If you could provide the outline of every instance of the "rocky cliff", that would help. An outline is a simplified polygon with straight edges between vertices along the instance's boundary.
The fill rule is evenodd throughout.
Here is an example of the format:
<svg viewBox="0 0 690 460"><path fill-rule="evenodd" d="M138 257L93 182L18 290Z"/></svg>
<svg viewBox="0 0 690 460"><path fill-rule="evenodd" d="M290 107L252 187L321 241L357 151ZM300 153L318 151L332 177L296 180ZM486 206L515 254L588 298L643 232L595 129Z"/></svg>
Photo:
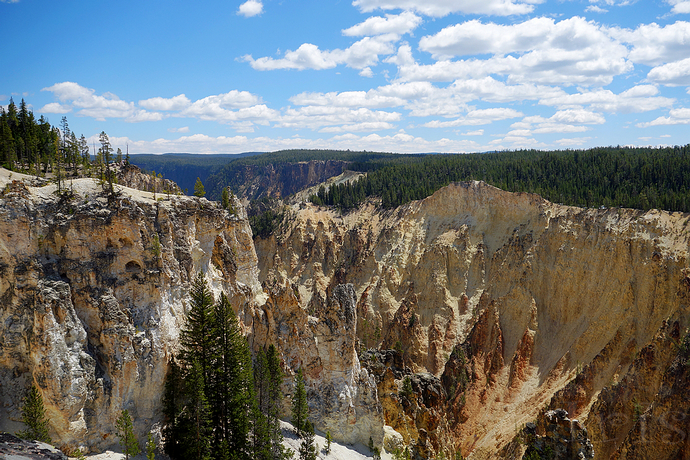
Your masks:
<svg viewBox="0 0 690 460"><path fill-rule="evenodd" d="M288 418L294 373L301 366L306 371L311 419L319 430L330 430L337 441L367 443L371 436L379 445L383 437L383 419L374 380L359 363L356 346L356 296L352 284L336 284L308 309L301 306L298 293L279 283L260 285L258 263L245 210L239 202L233 203L234 214L203 198L161 195L117 186L118 198L108 201L98 183L90 179L75 180L60 197L55 186L33 187L22 181L27 178L0 169L0 372L0 431L19 430L21 400L31 383L37 384L43 396L54 442L68 452L80 447L94 452L117 445L113 423L124 408L131 412L139 439L144 439L149 430L157 431L161 421L160 400L169 360L176 351L187 307L190 282L199 271L204 272L217 298L222 290L229 296L252 347L257 349L277 344L285 372L285 414ZM130 170L128 184L147 186L145 181Z"/></svg>
<svg viewBox="0 0 690 460"><path fill-rule="evenodd" d="M122 409L132 412L137 432L142 440L153 425L160 423L160 397L169 359L176 350L179 331L184 318L189 283L198 271L203 271L216 292L222 290L230 295L241 316L263 300L251 232L241 206L238 215L231 215L215 203L190 197L154 198L152 194L118 186L121 195L110 205L101 195L101 188L91 179L74 180L71 195L56 196L54 185L34 189L3 174L0 198L0 382L0 430L14 431L19 428L19 407L29 385L34 381L42 392L54 442L71 450L81 445L95 450L115 445L114 422Z"/></svg>
<svg viewBox="0 0 690 460"><path fill-rule="evenodd" d="M230 186L235 193L246 201L259 199L268 196L278 198L286 197L306 188L319 184L343 172L349 162L338 160L313 160L308 162L284 163L261 165L235 165L222 169L208 178L206 186L210 196L219 198L223 187Z"/></svg>
<svg viewBox="0 0 690 460"><path fill-rule="evenodd" d="M191 278L201 269L215 291L229 294L253 349L277 344L286 373L284 393L292 394L292 374L300 367L305 368L311 417L317 427L344 442L369 442L390 448L410 446L419 458L460 453L471 458L521 458L526 452L523 427L532 427L537 452L576 440L579 448L564 447L564 455L593 450L596 458L685 458L687 451L687 381L690 341L687 336L690 289L688 215L618 209L581 209L552 204L535 195L507 193L479 182L452 184L424 200L384 212L371 203L348 215L302 203L291 204L278 234L253 240L242 205L235 215L204 199L156 195L118 186L121 195L109 203L95 181L75 180L68 194L55 195L55 186L33 187L4 173L0 182L0 430L16 431L21 398L32 381L41 389L52 424L52 437L60 446L102 449L116 444L112 426L121 409L130 409L140 436L160 422L160 395L169 357L175 352Z"/></svg>
<svg viewBox="0 0 690 460"><path fill-rule="evenodd" d="M472 458L497 457L527 422L535 422L548 410L563 409L587 429L595 452L605 453L601 458L633 458L629 446L652 431L669 439L668 459L688 436L683 422L690 404L681 402L683 366L673 364L688 323L688 214L622 209L584 209L555 205L535 195L507 193L479 182L450 185L426 199L383 213L371 204L346 215L309 205L295 205L282 233L256 243L262 282L286 287L305 310L316 309L337 285L352 284L357 302L357 338L361 348L393 349L400 353L400 367L421 375L426 372L441 379L446 396L435 401L405 401L400 395L404 375L378 379L386 423L399 429L405 441L422 439L429 452L461 453ZM435 413L443 413L444 423L421 423ZM673 428L663 428L671 416Z"/></svg>

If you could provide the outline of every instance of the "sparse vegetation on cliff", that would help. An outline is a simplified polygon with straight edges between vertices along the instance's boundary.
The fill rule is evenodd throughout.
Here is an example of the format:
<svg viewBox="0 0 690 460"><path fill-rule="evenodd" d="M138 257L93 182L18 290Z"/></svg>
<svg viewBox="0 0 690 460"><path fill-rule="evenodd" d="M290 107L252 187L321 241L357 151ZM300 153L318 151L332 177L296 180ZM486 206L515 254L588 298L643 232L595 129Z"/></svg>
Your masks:
<svg viewBox="0 0 690 460"><path fill-rule="evenodd" d="M36 385L32 385L25 399L22 409L22 422L27 426L26 430L17 433L17 436L29 440L35 440L47 443L51 443L51 438L48 432L48 421L45 416L45 409L42 396Z"/></svg>

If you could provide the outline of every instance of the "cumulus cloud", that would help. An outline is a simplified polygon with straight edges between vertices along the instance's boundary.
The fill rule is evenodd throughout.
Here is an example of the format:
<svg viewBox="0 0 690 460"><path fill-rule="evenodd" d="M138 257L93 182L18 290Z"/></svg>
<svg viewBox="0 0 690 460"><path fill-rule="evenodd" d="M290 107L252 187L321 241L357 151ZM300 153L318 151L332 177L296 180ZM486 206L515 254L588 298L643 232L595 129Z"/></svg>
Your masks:
<svg viewBox="0 0 690 460"><path fill-rule="evenodd" d="M347 126L356 127L356 130L374 130L369 128L376 126L384 127L388 129L393 127L392 123L399 121L401 117L400 112L391 112L361 108L353 109L346 107L314 105L297 108L288 108L281 117L277 124L278 127L289 128L303 128L317 130L328 127L341 127L338 132L347 131Z"/></svg>
<svg viewBox="0 0 690 460"><path fill-rule="evenodd" d="M398 15L387 14L385 17L376 16L368 18L363 22L342 31L343 35L348 36L369 36L385 34L391 34L402 35L410 32L418 27L422 22L422 18L412 12L406 11Z"/></svg>
<svg viewBox="0 0 690 460"><path fill-rule="evenodd" d="M638 85L616 94L609 90L583 91L569 95L560 89L556 92L539 100L540 104L562 108L588 106L593 109L613 113L637 113L655 110L672 106L675 99L658 96L659 90L655 85Z"/></svg>
<svg viewBox="0 0 690 460"><path fill-rule="evenodd" d="M673 7L671 12L674 14L685 14L690 13L690 1L684 0L667 0L667 3Z"/></svg>
<svg viewBox="0 0 690 460"><path fill-rule="evenodd" d="M669 116L665 117L659 117L652 121L648 122L638 123L636 126L644 128L645 127L657 126L666 125L671 125L690 124L690 108L679 108L677 109L673 109L669 111Z"/></svg>
<svg viewBox="0 0 690 460"><path fill-rule="evenodd" d="M257 0L249 0L242 4L241 4L236 14L247 17L251 17L259 15L263 12L263 5L261 1Z"/></svg>
<svg viewBox="0 0 690 460"><path fill-rule="evenodd" d="M308 139L300 137L276 138L261 136L251 138L241 135L229 137L223 136L216 137L200 134L185 136L175 139L166 139L160 138L153 141L139 141L126 138L110 138L114 148L129 146L130 152L145 153L187 152L208 153L238 153L250 151L272 151L290 149L313 149L370 150L406 153L435 152L467 152L480 150L481 146L475 141L464 139L459 140L443 138L436 140L430 140L407 134L402 130L392 135L369 134L364 136L349 132L322 139Z"/></svg>
<svg viewBox="0 0 690 460"><path fill-rule="evenodd" d="M185 126L184 127L176 128L170 128L169 127L168 132L177 133L187 133L190 131L189 127Z"/></svg>
<svg viewBox="0 0 690 460"><path fill-rule="evenodd" d="M309 43L304 43L295 51L290 50L286 51L283 58L276 59L271 57L263 57L255 59L250 55L245 55L241 59L249 63L256 70L267 70L288 69L303 70L308 69L321 70L333 68L341 64L357 69L362 69L377 64L379 60L379 55L385 55L392 54L395 50L392 43L398 40L398 36L394 34L386 34L373 37L366 37L356 42L346 49L322 50L316 45Z"/></svg>
<svg viewBox="0 0 690 460"><path fill-rule="evenodd" d="M535 134L569 133L584 132L590 129L587 125L605 124L606 120L601 114L582 109L569 109L558 111L551 117L547 118L540 116L529 116L524 118L520 121L512 124L513 133L519 133L523 136L529 136Z"/></svg>
<svg viewBox="0 0 690 460"><path fill-rule="evenodd" d="M557 22L549 18L536 18L517 24L509 25L487 24L474 20L445 28L435 35L423 37L420 41L420 49L430 53L439 61L430 65L406 64L400 65L400 79L409 80L451 81L463 78L478 78L493 74L507 75L509 83L537 83L541 84L603 86L612 82L614 76L632 70L632 63L627 60L628 49L610 36L597 24L578 17ZM458 56L478 56L486 54L492 55L485 59L474 58L454 61L448 59Z"/></svg>
<svg viewBox="0 0 690 460"><path fill-rule="evenodd" d="M192 102L183 94L181 94L172 98L168 98L156 97L144 100L140 100L138 104L142 107L150 110L167 111L172 111L181 110L189 106Z"/></svg>
<svg viewBox="0 0 690 460"><path fill-rule="evenodd" d="M39 112L48 113L62 114L69 113L72 109L72 107L68 105L64 105L57 102L52 102L54 103L49 103L39 109Z"/></svg>
<svg viewBox="0 0 690 460"><path fill-rule="evenodd" d="M655 67L656 68L651 69L647 76L647 80L657 83L663 84L669 86L683 86L690 85L690 57L682 60Z"/></svg>
<svg viewBox="0 0 690 460"><path fill-rule="evenodd" d="M678 21L672 24L661 26L655 23L641 25L636 29L611 28L606 30L608 34L619 41L632 45L628 58L633 62L652 66L675 61L687 58L688 52L688 43L690 43L690 22Z"/></svg>
<svg viewBox="0 0 690 460"><path fill-rule="evenodd" d="M508 108L492 108L488 109L475 110L468 112L466 116L449 121L444 121L434 120L423 124L422 126L430 128L446 128L471 125L482 125L489 124L493 122L523 116L521 112Z"/></svg>
<svg viewBox="0 0 690 460"><path fill-rule="evenodd" d="M505 16L531 13L534 8L533 4L542 2L538 0L515 1L509 0L466 0L462 1L452 0L356 0L352 3L363 12L371 12L377 10L394 10L399 9L417 12L432 17L442 17L452 13Z"/></svg>
<svg viewBox="0 0 690 460"><path fill-rule="evenodd" d="M102 121L108 118L122 118L129 122L160 120L163 117L159 114L151 113L136 108L134 103L121 100L114 94L107 92L98 96L93 89L86 88L74 82L61 82L41 90L52 92L59 102L45 105L48 113L67 113L75 108L77 116L86 116Z"/></svg>

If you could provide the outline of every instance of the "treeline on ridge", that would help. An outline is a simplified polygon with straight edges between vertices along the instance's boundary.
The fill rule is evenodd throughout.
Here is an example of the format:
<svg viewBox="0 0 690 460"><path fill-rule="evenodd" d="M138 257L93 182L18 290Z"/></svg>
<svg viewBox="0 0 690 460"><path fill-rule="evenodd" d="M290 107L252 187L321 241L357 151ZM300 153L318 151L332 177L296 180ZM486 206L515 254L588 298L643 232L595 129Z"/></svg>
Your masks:
<svg viewBox="0 0 690 460"><path fill-rule="evenodd" d="M372 164L353 163L349 169L367 171L367 175L354 182L339 184L326 189L322 188L310 198L315 204L333 206L345 211L356 208L369 197L380 197L382 208L393 208L411 201L425 198L444 186L457 181L481 180L507 191L536 193L553 202L585 207L603 206L610 207L619 206L646 210L652 208L686 212L690 212L690 145L660 148L607 147L584 150L543 151L531 150L477 154L417 156L408 160L398 158L396 163L382 165L380 161Z"/></svg>

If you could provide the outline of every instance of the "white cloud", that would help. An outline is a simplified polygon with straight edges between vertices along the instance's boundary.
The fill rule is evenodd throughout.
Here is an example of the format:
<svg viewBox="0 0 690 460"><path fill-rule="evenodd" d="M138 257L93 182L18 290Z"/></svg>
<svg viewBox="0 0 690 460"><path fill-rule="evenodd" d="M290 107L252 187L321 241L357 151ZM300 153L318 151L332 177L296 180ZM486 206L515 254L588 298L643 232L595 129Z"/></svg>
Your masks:
<svg viewBox="0 0 690 460"><path fill-rule="evenodd" d="M534 8L532 4L542 2L538 0L517 1L507 0L465 0L461 1L455 0L356 0L352 3L363 12L371 12L378 9L383 10L392 10L399 9L413 11L432 17L442 17L452 13L473 14L482 14L504 16L519 14L526 14L532 12Z"/></svg>
<svg viewBox="0 0 690 460"><path fill-rule="evenodd" d="M636 30L616 28L609 28L607 33L619 41L631 44L632 48L629 53L628 58L633 62L652 66L675 61L688 57L688 43L690 43L690 23L683 21L678 21L672 24L661 26L655 23L640 25Z"/></svg>
<svg viewBox="0 0 690 460"><path fill-rule="evenodd" d="M391 34L402 35L410 32L419 26L422 22L422 18L409 11L406 11L398 15L386 15L386 17L375 16L367 19L363 22L342 31L343 35L348 36L368 36L386 34Z"/></svg>
<svg viewBox="0 0 690 460"><path fill-rule="evenodd" d="M609 11L596 5L590 5L584 10L587 12L603 13L607 13Z"/></svg>
<svg viewBox="0 0 690 460"><path fill-rule="evenodd" d="M126 118L135 116L137 112L133 103L120 100L117 96L111 93L105 93L99 96L95 94L95 90L83 87L76 83L72 82L62 82L49 87L43 88L42 91L48 91L53 93L62 104L61 108L64 110L68 107L77 108L77 115L93 117L99 120L104 120L107 118Z"/></svg>
<svg viewBox="0 0 690 460"><path fill-rule="evenodd" d="M168 131L172 133L187 133L190 131L189 127L185 126L184 127L176 128L169 128Z"/></svg>
<svg viewBox="0 0 690 460"><path fill-rule="evenodd" d="M651 69L647 76L647 80L657 83L663 84L669 86L685 86L690 85L690 57L682 60L655 67L656 68Z"/></svg>
<svg viewBox="0 0 690 460"><path fill-rule="evenodd" d="M585 144L592 138L590 137L583 137L579 138L565 138L558 140L557 139L554 143L557 145L562 146L580 146Z"/></svg>
<svg viewBox="0 0 690 460"><path fill-rule="evenodd" d="M401 130L397 134L382 136L376 133L363 136L352 133L341 134L325 139L307 139L299 137L281 138L258 137L250 138L241 135L230 137L223 136L215 137L199 134L172 139L159 139L152 141L138 141L126 138L110 138L114 148L129 146L130 153L163 153L170 152L225 153L238 153L250 151L272 151L288 149L315 149L370 150L404 153L437 152L469 152L481 150L481 146L474 141L465 139L459 140L446 139L430 140L410 135Z"/></svg>
<svg viewBox="0 0 690 460"><path fill-rule="evenodd" d="M181 110L189 106L192 102L183 94L181 94L172 98L168 98L156 97L144 100L140 100L138 104L146 109L161 111L174 111Z"/></svg>
<svg viewBox="0 0 690 460"><path fill-rule="evenodd" d="M493 108L487 109L475 110L468 112L466 116L450 121L445 121L433 120L422 125L422 126L430 128L446 128L471 125L480 125L489 124L493 122L523 116L522 113L510 108Z"/></svg>
<svg viewBox="0 0 690 460"><path fill-rule="evenodd" d="M669 110L669 117L660 117L650 122L639 123L635 126L640 127L645 127L665 125L669 125L690 124L690 108L680 108L676 109Z"/></svg>
<svg viewBox="0 0 690 460"><path fill-rule="evenodd" d="M366 92L362 91L357 91L321 93L302 93L290 98L290 102L296 105L306 106L307 105L319 106L376 108L386 108L404 105L404 99L396 95L384 95L378 90L372 90Z"/></svg>
<svg viewBox="0 0 690 460"><path fill-rule="evenodd" d="M609 90L585 91L573 94L568 94L563 91L538 100L540 104L562 108L571 107L589 106L593 109L613 113L637 113L655 110L672 106L674 99L658 96L659 89L652 85L637 85L617 95Z"/></svg>
<svg viewBox="0 0 690 460"><path fill-rule="evenodd" d="M470 131L463 133L462 134L462 135L467 136L481 136L484 134L484 130L483 129L479 129L479 130Z"/></svg>
<svg viewBox="0 0 690 460"><path fill-rule="evenodd" d="M673 6L672 11L673 14L685 14L690 13L690 1L684 0L667 0L667 3Z"/></svg>
<svg viewBox="0 0 690 460"><path fill-rule="evenodd" d="M420 49L428 52L440 61L430 65L404 63L399 68L399 78L409 81L452 81L457 79L478 78L493 74L506 75L509 83L539 83L543 84L601 86L611 83L614 77L632 69L632 63L627 60L628 49L610 36L597 24L578 17L557 22L548 18L537 18L513 25L485 24L475 20L445 28L435 35L423 37L420 41ZM447 60L453 56L475 56L484 54L493 55L487 59Z"/></svg>
<svg viewBox="0 0 690 460"><path fill-rule="evenodd" d="M345 125L327 127L320 129L319 132L326 133L355 132L372 132L396 128L394 124L386 122L363 122L365 123L343 124Z"/></svg>
<svg viewBox="0 0 690 460"><path fill-rule="evenodd" d="M39 112L47 113L64 114L69 112L73 109L69 105L65 105L55 102L49 103L39 109Z"/></svg>
<svg viewBox="0 0 690 460"><path fill-rule="evenodd" d="M529 116L518 122L513 123L511 126L514 132L518 132L525 136L536 134L569 133L584 132L591 128L582 125L604 124L606 120L601 114L581 109L570 109L557 112L549 118L545 118L541 116Z"/></svg>
<svg viewBox="0 0 690 460"><path fill-rule="evenodd" d="M259 15L263 12L263 5L261 1L255 0L249 0L242 4L241 4L236 14L247 17L251 17Z"/></svg>
<svg viewBox="0 0 690 460"><path fill-rule="evenodd" d="M378 64L379 55L387 55L395 52L392 42L398 41L398 36L394 34L385 34L374 37L366 37L356 42L346 49L320 50L318 46L310 43L304 43L295 51L290 50L286 51L283 58L277 59L270 57L262 57L255 60L251 55L245 55L241 59L249 63L256 70L294 69L299 70L311 69L320 70L333 68L341 64L357 69L361 69Z"/></svg>
<svg viewBox="0 0 690 460"><path fill-rule="evenodd" d="M368 78L372 78L374 74L370 67L364 67L359 73L360 76L366 77Z"/></svg>
<svg viewBox="0 0 690 460"><path fill-rule="evenodd" d="M367 126L374 126L373 123L386 123L386 128L391 127L390 123L396 122L401 119L401 114L397 112L375 111L364 108L359 108L353 109L345 107L316 105L312 106L307 106L296 109L288 108L277 123L277 127L302 129L304 128L316 130L326 127L341 127L347 131L347 125L354 126L358 126L360 131Z"/></svg>

